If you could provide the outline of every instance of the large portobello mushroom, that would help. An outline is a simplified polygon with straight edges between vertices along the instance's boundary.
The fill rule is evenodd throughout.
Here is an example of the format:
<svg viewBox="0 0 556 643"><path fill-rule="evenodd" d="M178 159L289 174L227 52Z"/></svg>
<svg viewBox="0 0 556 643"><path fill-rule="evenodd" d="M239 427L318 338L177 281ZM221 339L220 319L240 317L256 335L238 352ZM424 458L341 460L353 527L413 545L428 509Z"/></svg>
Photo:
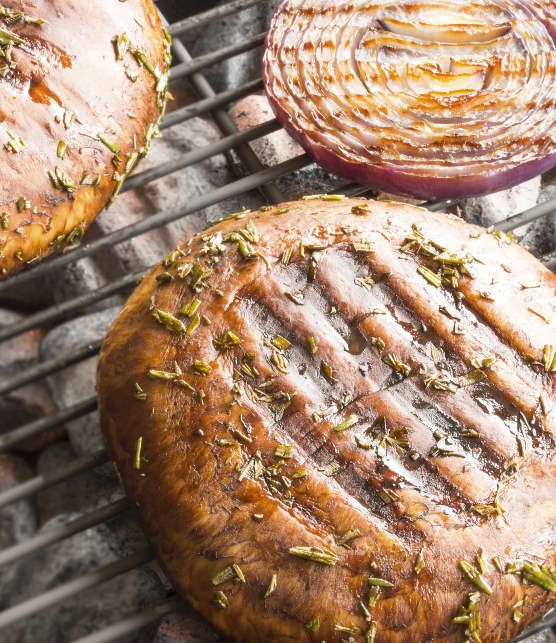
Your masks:
<svg viewBox="0 0 556 643"><path fill-rule="evenodd" d="M398 203L363 201L324 196L232 216L172 252L138 287L111 328L102 348L98 376L100 411L108 448L157 554L177 589L216 626L237 641L372 641L390 643L433 641L509 641L555 602L556 523L555 306L556 277L507 235L466 224L461 219Z"/></svg>
<svg viewBox="0 0 556 643"><path fill-rule="evenodd" d="M147 152L166 104L168 72L171 59L169 37L163 30L158 12L151 0L90 0L78 2L55 0L40 3L16 0L3 0L8 3L0 5L0 238L0 279L39 261L54 251L77 243L92 220L119 192L126 177Z"/></svg>

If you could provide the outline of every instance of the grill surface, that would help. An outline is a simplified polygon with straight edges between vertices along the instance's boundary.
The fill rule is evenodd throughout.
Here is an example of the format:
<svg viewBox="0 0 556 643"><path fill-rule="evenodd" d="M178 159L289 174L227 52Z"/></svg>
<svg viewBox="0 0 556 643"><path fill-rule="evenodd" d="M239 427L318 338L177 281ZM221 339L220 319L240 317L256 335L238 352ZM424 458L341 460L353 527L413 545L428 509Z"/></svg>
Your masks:
<svg viewBox="0 0 556 643"><path fill-rule="evenodd" d="M0 295L8 288L26 283L118 244L192 214L204 208L258 188L265 203L279 203L283 198L273 181L312 163L306 154L266 169L248 143L280 129L277 121L273 120L240 133L223 107L262 88L262 80L258 79L216 95L201 71L225 59L259 47L263 41L263 33L193 60L179 38L194 28L204 27L215 21L258 4L264 0L236 0L172 24L168 29L174 38L174 55L173 82L188 82L198 96L197 102L167 115L162 122L161 130L198 116L210 114L221 132L222 139L208 146L185 153L179 159L136 174L129 179L123 190L130 190L219 154L234 151L242 164L245 176L215 190L192 199L183 208L162 212L115 231L65 254L56 257L0 283ZM0 639L4 628L9 628L24 619L77 593L94 587L151 561L154 557L149 549L144 549L118 561L99 567L32 598L0 612ZM139 282L145 271L125 275L101 287L31 315L18 325L0 329L0 352L2 343L35 328L77 315L89 306L127 289ZM120 499L76 519L38 534L23 542L0 551L0 568L40 549L100 524L129 510L127 499ZM33 478L0 494L0 508L19 500L30 497L52 486L107 462L106 452L101 452L77 458L65 467ZM180 598L171 595L167 600L129 615L73 643L100 643L115 640L161 618L183 605ZM90 397L53 415L29 423L0 436L0 454L22 441L96 411L96 397L92 390ZM99 342L71 354L42 362L0 385L0 397L98 353ZM498 223L496 227L507 232L556 212L556 197ZM552 615L539 622L513 642L520 641L530 635L556 626L556 616ZM365 195L369 189L353 184L339 184L336 191L349 196ZM453 202L425 204L432 210L443 210ZM556 265L556 256L542 258L552 270Z"/></svg>

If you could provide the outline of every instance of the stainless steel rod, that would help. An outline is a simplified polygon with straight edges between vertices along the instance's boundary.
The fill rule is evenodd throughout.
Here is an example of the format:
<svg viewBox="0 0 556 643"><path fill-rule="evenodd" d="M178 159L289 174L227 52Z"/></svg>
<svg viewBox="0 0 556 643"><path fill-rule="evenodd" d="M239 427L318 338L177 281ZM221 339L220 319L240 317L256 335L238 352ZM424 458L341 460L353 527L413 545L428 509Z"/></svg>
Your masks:
<svg viewBox="0 0 556 643"><path fill-rule="evenodd" d="M90 469L105 463L108 458L106 451L102 450L93 454L80 457L52 472L44 473L29 479L22 483L8 489L0 494L0 508L22 499L38 493L63 481Z"/></svg>
<svg viewBox="0 0 556 643"><path fill-rule="evenodd" d="M102 342L98 340L79 349L73 353L63 355L40 363L7 380L4 380L0 385L0 395L4 395L41 378L61 370L67 367L91 356L97 353Z"/></svg>
<svg viewBox="0 0 556 643"><path fill-rule="evenodd" d="M63 425L64 423L83 416L95 410L97 406L97 398L95 394L61 411L54 415L38 419L11 431L0 435L0 453L4 452L26 439L32 437L52 428Z"/></svg>
<svg viewBox="0 0 556 643"><path fill-rule="evenodd" d="M7 609L0 613L0 628L4 628L75 595L87 589L94 587L141 565L151 561L153 557L152 551L148 548L135 554L82 575L75 579Z"/></svg>
<svg viewBox="0 0 556 643"><path fill-rule="evenodd" d="M262 45L266 34L263 32L240 42L226 47L221 48L207 54L180 63L172 67L170 73L170 80L173 82L191 75L219 62L241 54L256 48Z"/></svg>
<svg viewBox="0 0 556 643"><path fill-rule="evenodd" d="M69 522L63 525L50 528L22 542L1 551L0 552L0 566L8 564L13 562L42 548L70 537L76 534L108 520L120 514L129 508L129 504L127 498L122 498L92 512Z"/></svg>
<svg viewBox="0 0 556 643"><path fill-rule="evenodd" d="M121 620L98 631L74 641L72 643L107 643L115 640L126 634L133 632L150 623L182 607L184 603L182 599L178 597L174 597L169 599L154 606L136 613Z"/></svg>
<svg viewBox="0 0 556 643"><path fill-rule="evenodd" d="M102 300L126 288L136 285L144 275L146 271L139 271L125 276L104 286L50 307L42 310L40 312L27 316L23 320L12 326L0 329L0 343L23 333L34 328L45 325L65 317L81 308Z"/></svg>
<svg viewBox="0 0 556 643"><path fill-rule="evenodd" d="M261 162L248 144L244 144L235 150L240 160L248 172L253 174L259 172L263 167ZM217 110L211 113L214 120L225 136L237 133L237 128L233 120L227 112L221 110ZM194 73L189 78L190 83L197 93L203 98L211 98L215 96L215 92L204 76L198 73ZM269 202L276 203L283 201L283 198L276 186L269 183L258 186L263 197ZM178 40L174 40L173 50L176 57L183 62L190 62L192 59L189 53L183 44Z"/></svg>
<svg viewBox="0 0 556 643"><path fill-rule="evenodd" d="M210 157L223 153L243 144L262 137L280 129L280 126L275 118L266 122L244 131L235 133L207 146L193 150L171 161L161 164L143 172L135 174L128 179L121 191L126 192L145 185L153 181L195 164Z"/></svg>
<svg viewBox="0 0 556 643"><path fill-rule="evenodd" d="M194 28L207 25L230 15L241 11L263 2L263 0L235 0L235 1L227 3L202 13L194 15L172 24L168 28L169 33L173 36L182 34Z"/></svg>
<svg viewBox="0 0 556 643"><path fill-rule="evenodd" d="M163 130L209 112L220 108L232 102L262 89L264 81L260 78L249 82L241 86L215 95L214 97L202 99L192 104L168 113L164 117L159 128Z"/></svg>

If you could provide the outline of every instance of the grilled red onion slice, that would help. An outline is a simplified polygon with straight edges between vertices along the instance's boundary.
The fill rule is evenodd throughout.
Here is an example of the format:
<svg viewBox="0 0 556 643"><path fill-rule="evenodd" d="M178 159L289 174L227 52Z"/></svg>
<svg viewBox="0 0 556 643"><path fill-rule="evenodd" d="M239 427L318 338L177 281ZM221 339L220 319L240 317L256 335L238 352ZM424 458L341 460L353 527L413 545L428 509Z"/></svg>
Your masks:
<svg viewBox="0 0 556 643"><path fill-rule="evenodd" d="M556 4L551 0L401 0L286 0L277 10L267 37L263 68L267 93L278 119L324 168L357 182L391 192L426 199L477 195L507 188L556 166Z"/></svg>

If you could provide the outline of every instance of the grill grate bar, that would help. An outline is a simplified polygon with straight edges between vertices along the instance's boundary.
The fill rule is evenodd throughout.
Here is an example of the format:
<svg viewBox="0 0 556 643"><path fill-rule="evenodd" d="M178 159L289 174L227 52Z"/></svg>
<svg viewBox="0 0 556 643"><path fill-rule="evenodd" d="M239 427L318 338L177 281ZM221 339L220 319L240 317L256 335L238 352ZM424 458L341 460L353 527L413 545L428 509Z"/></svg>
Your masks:
<svg viewBox="0 0 556 643"><path fill-rule="evenodd" d="M82 401L63 410L54 415L38 419L2 435L0 435L0 453L28 438L33 437L47 430L55 428L63 424L64 422L79 418L93 411L97 408L97 399L96 395L92 395Z"/></svg>
<svg viewBox="0 0 556 643"><path fill-rule="evenodd" d="M153 560L153 553L149 547L134 554L84 574L75 579L18 604L0 613L0 628L4 628L73 596L79 592L92 588L115 577Z"/></svg>
<svg viewBox="0 0 556 643"><path fill-rule="evenodd" d="M81 308L107 298L125 288L133 286L140 282L148 268L143 271L137 272L125 276L111 283L64 302L43 310L35 314L29 316L15 326L2 328L0 330L0 343L37 327L51 323L53 321L58 320Z"/></svg>
<svg viewBox="0 0 556 643"><path fill-rule="evenodd" d="M192 29L209 24L218 20L256 5L261 4L264 0L236 0L207 11L184 19L173 24L168 27L168 31L172 36L181 35Z"/></svg>
<svg viewBox="0 0 556 643"><path fill-rule="evenodd" d="M101 345L101 341L96 341L86 346L81 348L69 355L65 355L42 362L20 374L0 384L0 395L4 395L34 381L63 369L97 353Z"/></svg>
<svg viewBox="0 0 556 643"><path fill-rule="evenodd" d="M230 103L262 89L263 85L262 79L257 79L243 85L236 89L229 90L218 94L211 98L207 98L200 100L193 104L166 114L161 122L160 129L163 130L208 112L213 111Z"/></svg>
<svg viewBox="0 0 556 643"><path fill-rule="evenodd" d="M89 635L74 641L73 643L106 643L113 641L146 625L178 609L184 605L184 601L178 597L173 597L146 610L143 610L123 619L118 622Z"/></svg>
<svg viewBox="0 0 556 643"><path fill-rule="evenodd" d="M211 157L225 152L245 143L262 137L280 129L277 119L273 119L247 130L230 135L202 148L195 149L174 160L159 165L143 172L134 175L128 179L121 191L126 192L143 186L148 183L168 175Z"/></svg>
<svg viewBox="0 0 556 643"><path fill-rule="evenodd" d="M259 172L263 167L260 161L249 145L245 144L236 148L236 153L248 172L253 173ZM216 95L213 89L207 80L201 74L197 73L190 76L189 80L192 86L202 98L211 98ZM213 118L218 126L225 135L230 135L236 133L237 129L232 119L227 112L218 110L211 113ZM261 193L266 200L272 202L280 202L282 197L278 189L272 185L264 186L263 183L260 187ZM175 40L173 46L174 55L183 62L188 62L192 60L191 56L183 44L179 41Z"/></svg>
<svg viewBox="0 0 556 643"><path fill-rule="evenodd" d="M23 542L19 543L0 552L0 566L11 563L42 548L70 537L76 534L106 521L120 514L129 509L129 501L124 497L90 513L69 522L63 525L50 528Z"/></svg>
<svg viewBox="0 0 556 643"><path fill-rule="evenodd" d="M556 197L549 200L508 218L496 225L496 228L504 232L512 231L521 226L532 222L540 218L556 213Z"/></svg>
<svg viewBox="0 0 556 643"><path fill-rule="evenodd" d="M184 78L210 66L229 58L246 52L256 48L263 44L265 37L265 33L261 33L239 43L224 47L205 55L192 59L186 61L172 67L170 74L170 78L172 82Z"/></svg>
<svg viewBox="0 0 556 643"><path fill-rule="evenodd" d="M161 212L143 220L110 233L91 243L82 245L73 250L62 255L57 256L33 269L22 272L5 281L0 282L0 293L11 287L17 287L37 277L48 273L118 244L172 222L194 212L241 194L251 191L284 175L307 166L313 161L307 155L303 154L281 164L258 171L196 198L191 200L188 205L171 211Z"/></svg>
<svg viewBox="0 0 556 643"><path fill-rule="evenodd" d="M108 461L108 454L103 450L96 453L77 458L69 464L50 473L41 474L22 483L8 489L0 494L0 508L12 503L40 492L63 481L90 469L103 464Z"/></svg>
<svg viewBox="0 0 556 643"><path fill-rule="evenodd" d="M556 613L552 613L554 610L548 613L551 614L542 619L536 624L532 625L523 632L517 637L513 639L511 643L518 643L533 635L549 629L552 627L556 627Z"/></svg>

